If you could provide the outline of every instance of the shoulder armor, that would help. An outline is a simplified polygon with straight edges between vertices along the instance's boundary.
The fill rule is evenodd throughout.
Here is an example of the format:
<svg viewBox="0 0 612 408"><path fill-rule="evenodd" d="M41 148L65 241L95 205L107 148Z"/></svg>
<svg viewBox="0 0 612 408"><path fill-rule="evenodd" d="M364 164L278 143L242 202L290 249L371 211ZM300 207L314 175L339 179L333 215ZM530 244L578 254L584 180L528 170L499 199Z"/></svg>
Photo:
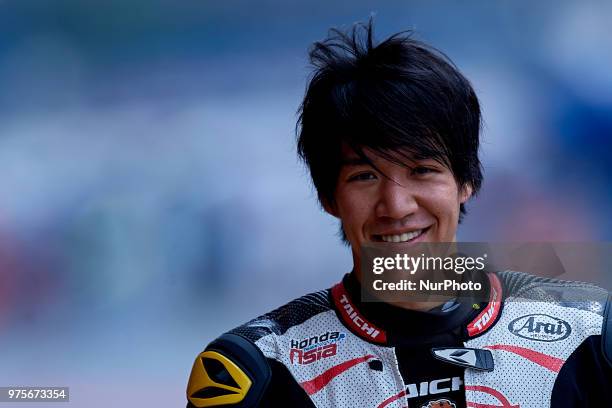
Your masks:
<svg viewBox="0 0 612 408"><path fill-rule="evenodd" d="M508 296L522 298L537 301L553 302L563 306L586 310L603 316L603 321L601 329L601 342L602 354L607 363L612 367L612 294L602 288L590 283L571 281L540 277L520 272L510 271L505 271L497 273L507 291Z"/></svg>
<svg viewBox="0 0 612 408"><path fill-rule="evenodd" d="M602 332L602 348L603 356L610 366L612 366L612 294L609 294L606 306L603 323Z"/></svg>
<svg viewBox="0 0 612 408"><path fill-rule="evenodd" d="M519 298L539 302L549 302L558 304L562 306L585 310L603 315L608 295L608 291L591 283L562 280L554 278L541 277L521 272L511 271L504 271L496 273L501 279L505 294L504 298Z"/></svg>
<svg viewBox="0 0 612 408"><path fill-rule="evenodd" d="M255 407L259 402L271 379L271 369L264 355L252 342L238 335L227 333L211 342L205 350L197 356L192 369L187 389L188 408L199 408L229 405L242 408Z"/></svg>
<svg viewBox="0 0 612 408"><path fill-rule="evenodd" d="M330 293L329 289L304 295L272 311L254 319L245 324L230 331L230 333L235 334L254 342L267 335L271 334L282 335L291 327L301 324L317 314L331 309Z"/></svg>

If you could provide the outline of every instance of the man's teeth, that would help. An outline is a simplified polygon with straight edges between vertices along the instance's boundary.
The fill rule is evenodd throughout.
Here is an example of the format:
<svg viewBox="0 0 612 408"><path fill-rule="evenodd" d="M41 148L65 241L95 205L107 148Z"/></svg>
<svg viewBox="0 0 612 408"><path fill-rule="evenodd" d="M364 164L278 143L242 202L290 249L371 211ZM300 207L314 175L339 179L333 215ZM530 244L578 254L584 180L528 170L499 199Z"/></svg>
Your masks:
<svg viewBox="0 0 612 408"><path fill-rule="evenodd" d="M382 235L382 240L386 242L391 242L395 243L404 242L411 240L415 238L421 234L423 230L416 230L418 231L414 231L397 235Z"/></svg>

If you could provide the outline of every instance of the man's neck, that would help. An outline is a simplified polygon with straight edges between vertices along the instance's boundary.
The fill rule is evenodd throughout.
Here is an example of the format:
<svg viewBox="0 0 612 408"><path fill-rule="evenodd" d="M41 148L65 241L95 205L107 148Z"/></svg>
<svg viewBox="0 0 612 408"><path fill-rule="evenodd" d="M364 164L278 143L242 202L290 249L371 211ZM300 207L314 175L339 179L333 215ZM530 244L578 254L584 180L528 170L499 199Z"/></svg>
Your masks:
<svg viewBox="0 0 612 408"><path fill-rule="evenodd" d="M426 312L442 305L454 297L449 296L442 299L440 299L425 301L410 300L399 302L391 302L380 299L382 300L379 301L388 304L392 306L401 308L407 310L417 311L422 312ZM356 266L352 272L360 286L362 285L362 278L360 270ZM374 298L380 298L374 293L370 292L370 295Z"/></svg>

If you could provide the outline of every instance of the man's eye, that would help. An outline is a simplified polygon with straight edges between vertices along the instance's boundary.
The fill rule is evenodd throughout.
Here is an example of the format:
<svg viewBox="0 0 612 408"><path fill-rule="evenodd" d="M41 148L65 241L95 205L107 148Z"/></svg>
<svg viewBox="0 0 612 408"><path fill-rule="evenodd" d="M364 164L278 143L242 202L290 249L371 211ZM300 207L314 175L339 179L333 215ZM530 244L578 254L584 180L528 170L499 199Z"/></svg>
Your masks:
<svg viewBox="0 0 612 408"><path fill-rule="evenodd" d="M360 173L352 176L347 180L352 181L359 181L374 180L376 179L376 175L370 172L365 172L367 173Z"/></svg>
<svg viewBox="0 0 612 408"><path fill-rule="evenodd" d="M412 169L411 173L415 175L423 175L436 172L434 169L426 167L419 166Z"/></svg>

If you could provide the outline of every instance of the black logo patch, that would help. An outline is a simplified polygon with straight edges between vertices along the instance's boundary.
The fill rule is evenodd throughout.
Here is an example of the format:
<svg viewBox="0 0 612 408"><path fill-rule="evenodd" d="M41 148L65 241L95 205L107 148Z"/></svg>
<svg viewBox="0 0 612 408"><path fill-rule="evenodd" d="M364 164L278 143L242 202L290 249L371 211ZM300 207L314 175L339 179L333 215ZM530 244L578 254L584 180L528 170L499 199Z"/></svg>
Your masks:
<svg viewBox="0 0 612 408"><path fill-rule="evenodd" d="M421 406L421 408L456 408L456 404L450 400L446 399L438 399L440 400L430 401L424 405Z"/></svg>
<svg viewBox="0 0 612 408"><path fill-rule="evenodd" d="M567 338L571 333L571 326L565 321L556 317L543 314L530 314L514 319L508 326L508 330L513 334L519 337L531 340L549 342L559 341Z"/></svg>

